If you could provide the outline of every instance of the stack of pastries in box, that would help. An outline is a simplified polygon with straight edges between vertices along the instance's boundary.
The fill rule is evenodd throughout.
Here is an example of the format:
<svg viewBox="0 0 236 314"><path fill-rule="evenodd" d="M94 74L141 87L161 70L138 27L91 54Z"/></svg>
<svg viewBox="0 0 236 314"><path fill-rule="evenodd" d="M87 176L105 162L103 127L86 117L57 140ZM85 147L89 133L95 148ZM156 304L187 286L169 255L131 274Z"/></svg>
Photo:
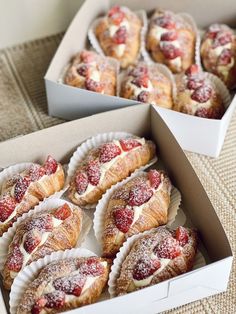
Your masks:
<svg viewBox="0 0 236 314"><path fill-rule="evenodd" d="M96 52L87 50L81 51L74 57L64 77L64 83L73 86L108 95L117 96L135 101L147 103L198 117L212 119L221 119L228 104L225 98L225 89L233 90L236 86L236 36L234 32L229 26L222 24L216 24L210 25L203 35L201 41L195 20L187 13L176 13L158 8L151 12L139 11L132 11L128 7L115 5L93 22L88 32L88 36L92 47ZM192 68L198 66L198 71L193 72Z"/></svg>
<svg viewBox="0 0 236 314"><path fill-rule="evenodd" d="M181 226L174 228L166 227L169 220L174 188L168 175L164 170L158 170L152 166L156 161L156 146L152 140L122 132L100 134L88 140L79 146L70 161L66 181L62 165L49 155L44 164L29 163L19 164L5 169L0 175L0 224L1 230L0 247L0 268L4 287L12 292L17 302L14 311L19 314L59 313L97 301L106 288L112 265L119 256L120 249L123 248L121 268L114 271L117 272L114 295L121 295L147 287L191 270L196 256L198 238L196 230ZM78 241L84 231L84 217L91 208L95 209L94 230L101 253L99 257L92 252L84 254ZM129 243L130 249L123 250ZM32 272L34 276L28 276Z"/></svg>

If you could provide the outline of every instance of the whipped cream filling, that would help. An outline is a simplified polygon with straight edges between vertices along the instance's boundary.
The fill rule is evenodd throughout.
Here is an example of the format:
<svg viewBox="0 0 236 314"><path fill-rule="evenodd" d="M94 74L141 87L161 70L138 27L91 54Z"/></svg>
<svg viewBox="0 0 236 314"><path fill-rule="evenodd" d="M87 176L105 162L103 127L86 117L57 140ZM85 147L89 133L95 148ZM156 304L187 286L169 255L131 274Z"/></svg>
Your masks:
<svg viewBox="0 0 236 314"><path fill-rule="evenodd" d="M154 37L159 41L160 41L162 34L164 34L170 31L171 30L169 30L165 28L163 28L157 25L156 25L152 27L150 31L150 35Z"/></svg>
<svg viewBox="0 0 236 314"><path fill-rule="evenodd" d="M143 91L151 92L153 90L153 86L150 80L148 80L148 86L147 88L142 86L143 87L140 87L132 83L133 78L131 78L128 84L131 86L134 94L134 97L137 98L139 94Z"/></svg>
<svg viewBox="0 0 236 314"><path fill-rule="evenodd" d="M129 31L130 27L129 23L127 19L125 19L118 25L111 24L108 29L110 38L111 37L113 37L118 29L123 26L124 27L126 28L127 32ZM113 48L118 57L120 57L124 54L126 46L126 44L124 43L122 44L116 44Z"/></svg>
<svg viewBox="0 0 236 314"><path fill-rule="evenodd" d="M94 69L94 71L93 69L90 75L90 79L91 79L97 82L100 82L100 78L101 76L98 70Z"/></svg>
<svg viewBox="0 0 236 314"><path fill-rule="evenodd" d="M126 44L119 44L115 46L114 45L114 50L116 53L118 57L120 57L124 54L126 46Z"/></svg>
<svg viewBox="0 0 236 314"><path fill-rule="evenodd" d="M168 60L169 62L179 69L181 68L182 61L180 56L177 57L173 59ZM173 40L175 41L160 41L160 47L162 47L166 44L171 44L175 47L177 48L181 48L180 45L179 41L177 40Z"/></svg>
<svg viewBox="0 0 236 314"><path fill-rule="evenodd" d="M214 53L216 56L220 56L220 55L224 49L231 49L232 45L231 43L227 43L227 44L219 46L215 48L213 48Z"/></svg>
<svg viewBox="0 0 236 314"><path fill-rule="evenodd" d="M119 142L119 140L113 140L112 142L117 145L120 149L121 150L121 154L117 156L110 161L105 163L102 163L100 166L100 174L101 172L100 179L98 185L103 180L107 170L109 170L117 160L118 158L122 158L130 152L131 151L123 151L123 150ZM86 190L83 194L77 194L79 193L75 192L75 197L78 198L86 195L93 190L93 189L97 187L89 183ZM145 143L145 139L144 138L138 139L134 138L142 145L146 144ZM140 146L136 147L131 150L133 151L139 148Z"/></svg>

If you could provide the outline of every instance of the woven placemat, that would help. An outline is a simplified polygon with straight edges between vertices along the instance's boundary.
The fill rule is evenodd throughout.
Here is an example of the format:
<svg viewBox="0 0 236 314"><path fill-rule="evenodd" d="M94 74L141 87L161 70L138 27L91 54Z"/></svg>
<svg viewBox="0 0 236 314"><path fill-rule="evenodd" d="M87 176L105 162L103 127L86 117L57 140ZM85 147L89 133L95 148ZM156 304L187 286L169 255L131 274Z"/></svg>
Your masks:
<svg viewBox="0 0 236 314"><path fill-rule="evenodd" d="M62 37L60 34L13 47L0 51L0 141L48 127L64 121L60 119L47 116L46 96L43 77ZM218 159L214 159L196 154L192 153L186 153L196 172L204 186L213 204L229 238L234 253L236 253L236 113L235 113L230 124L226 137L222 152ZM192 303L167 312L165 313L183 313L187 314L196 313L236 313L236 263L234 262L229 284L227 292Z"/></svg>

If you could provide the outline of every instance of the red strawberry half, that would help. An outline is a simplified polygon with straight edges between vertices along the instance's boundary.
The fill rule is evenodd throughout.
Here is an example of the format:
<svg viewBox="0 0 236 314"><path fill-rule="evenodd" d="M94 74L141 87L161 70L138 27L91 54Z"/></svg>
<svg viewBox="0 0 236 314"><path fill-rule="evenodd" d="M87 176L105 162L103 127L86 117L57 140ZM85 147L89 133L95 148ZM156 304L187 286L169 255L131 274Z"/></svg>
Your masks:
<svg viewBox="0 0 236 314"><path fill-rule="evenodd" d="M66 277L61 277L53 281L53 285L56 290L62 291L67 294L71 294L76 296L80 296L86 280L86 277L83 276L79 274L78 275Z"/></svg>
<svg viewBox="0 0 236 314"><path fill-rule="evenodd" d="M181 253L181 249L177 240L170 236L166 238L157 245L154 249L154 253L160 258L173 259L180 255Z"/></svg>
<svg viewBox="0 0 236 314"><path fill-rule="evenodd" d="M44 167L41 166L36 164L34 164L30 166L29 171L29 176L31 180L31 181L35 181L40 179L44 174L45 176L45 171Z"/></svg>
<svg viewBox="0 0 236 314"><path fill-rule="evenodd" d="M29 176L21 177L20 175L19 178L18 178L14 188L14 192L15 200L20 203L23 198L25 193L31 182L31 180Z"/></svg>
<svg viewBox="0 0 236 314"><path fill-rule="evenodd" d="M1 200L0 198L0 221L3 222L12 214L14 210L17 205L17 204L14 198L9 195L5 195Z"/></svg>
<svg viewBox="0 0 236 314"><path fill-rule="evenodd" d="M113 215L116 227L122 232L124 233L128 232L129 229L133 221L134 217L134 211L131 209L127 207L121 207L114 209L113 214Z"/></svg>
<svg viewBox="0 0 236 314"><path fill-rule="evenodd" d="M88 78L87 78L85 82L85 85L86 89L91 91L98 92L98 93L102 92L104 88L104 84L100 82L98 82L92 79Z"/></svg>
<svg viewBox="0 0 236 314"><path fill-rule="evenodd" d="M175 23L170 16L166 15L162 15L164 16L160 16L155 19L155 23L161 27L164 28L168 29L172 29L175 28L176 24Z"/></svg>
<svg viewBox="0 0 236 314"><path fill-rule="evenodd" d="M42 238L42 234L41 233L38 229L35 229L28 232L25 237L24 244L23 243L24 248L29 254L33 252L35 249L40 243Z"/></svg>
<svg viewBox="0 0 236 314"><path fill-rule="evenodd" d="M88 177L86 173L80 172L76 174L75 180L76 190L79 195L83 194L86 190L88 185Z"/></svg>
<svg viewBox="0 0 236 314"><path fill-rule="evenodd" d="M146 258L148 259L140 259L136 264L133 270L133 278L136 280L141 280L145 279L154 274L156 270L158 270L161 266L161 264L159 260L157 259L153 260Z"/></svg>
<svg viewBox="0 0 236 314"><path fill-rule="evenodd" d="M104 267L96 257L88 257L84 263L80 265L79 269L82 274L88 276L92 276L96 277L97 276L101 276L104 272Z"/></svg>
<svg viewBox="0 0 236 314"><path fill-rule="evenodd" d="M120 140L120 144L124 152L125 151L129 151L137 147L142 146L142 144L138 141L134 139L130 138L132 139L126 139Z"/></svg>
<svg viewBox="0 0 236 314"><path fill-rule="evenodd" d="M180 226L176 229L175 233L175 237L178 242L179 240L180 245L183 246L187 244L189 240L188 232L187 231L184 227Z"/></svg>
<svg viewBox="0 0 236 314"><path fill-rule="evenodd" d="M54 213L54 217L58 219L63 220L67 219L72 213L72 212L68 204L66 202L65 204L58 208L56 210Z"/></svg>
<svg viewBox="0 0 236 314"><path fill-rule="evenodd" d="M233 56L232 51L229 49L224 49L220 55L218 59L218 65L226 65L230 64Z"/></svg>
<svg viewBox="0 0 236 314"><path fill-rule="evenodd" d="M16 243L13 247L12 253L11 254L8 258L6 263L9 270L16 272L19 272L21 270L23 263L23 255L20 250L19 246Z"/></svg>
<svg viewBox="0 0 236 314"><path fill-rule="evenodd" d="M158 188L161 182L161 176L160 172L156 171L158 170L152 169L154 170L150 170L148 173L148 178L151 184L151 188L152 187L156 189Z"/></svg>
<svg viewBox="0 0 236 314"><path fill-rule="evenodd" d="M62 307L65 303L65 293L62 291L54 291L54 292L43 295L46 300L46 302L45 307L58 309Z"/></svg>
<svg viewBox="0 0 236 314"><path fill-rule="evenodd" d="M147 88L148 86L148 82L149 80L148 75L144 74L142 75L138 76L140 77L135 77L131 82L135 85L141 88L142 87L143 87Z"/></svg>
<svg viewBox="0 0 236 314"><path fill-rule="evenodd" d="M32 314L40 314L40 313L43 309L45 306L47 302L46 298L42 297L40 298L39 298L33 306L33 307L31 311Z"/></svg>
<svg viewBox="0 0 236 314"><path fill-rule="evenodd" d="M89 69L89 65L85 64L80 64L78 68L77 69L77 73L82 76L87 78L89 75L89 71L90 73Z"/></svg>
<svg viewBox="0 0 236 314"><path fill-rule="evenodd" d="M153 193L153 192L146 184L142 184L140 185L134 186L131 190L129 195L129 199L128 204L131 206L139 206L145 203L152 197Z"/></svg>
<svg viewBox="0 0 236 314"><path fill-rule="evenodd" d="M206 85L203 85L201 86L195 90L191 96L192 99L200 103L204 103L208 101L211 97L212 93L212 88L210 86Z"/></svg>
<svg viewBox="0 0 236 314"><path fill-rule="evenodd" d="M123 20L125 16L124 12L123 12L119 6L115 6L111 8L108 13L108 17L109 17L111 22L116 25L119 25Z"/></svg>
<svg viewBox="0 0 236 314"><path fill-rule="evenodd" d="M160 49L165 57L167 59L171 60L176 58L182 56L182 51L179 49L181 48L175 47L173 44L165 42L160 46Z"/></svg>
<svg viewBox="0 0 236 314"><path fill-rule="evenodd" d="M55 173L57 169L58 165L57 161L52 157L49 155L47 158L46 163L45 161L44 167L46 174L49 175Z"/></svg>
<svg viewBox="0 0 236 314"><path fill-rule="evenodd" d="M161 41L173 41L177 39L178 37L178 33L174 30L167 32L162 34L161 37Z"/></svg>
<svg viewBox="0 0 236 314"><path fill-rule="evenodd" d="M119 146L118 146L114 143L105 143L107 144L103 144L100 149L100 156L99 158L100 162L105 163L110 161L114 158L121 154L121 150Z"/></svg>
<svg viewBox="0 0 236 314"><path fill-rule="evenodd" d="M27 231L30 231L34 229L49 231L51 231L53 229L52 216L49 214L48 214L32 219L27 225Z"/></svg>
<svg viewBox="0 0 236 314"><path fill-rule="evenodd" d="M204 84L204 79L198 76L189 76L189 78L187 82L187 88L191 90L195 90L200 87Z"/></svg>
<svg viewBox="0 0 236 314"><path fill-rule="evenodd" d="M126 42L127 38L127 30L125 26L121 26L115 33L112 38L112 39L114 43L119 45L120 44L124 44Z"/></svg>
<svg viewBox="0 0 236 314"><path fill-rule="evenodd" d="M101 173L100 168L100 164L98 160L93 160L89 162L87 166L87 171L88 179L91 184L95 186L98 185L100 179Z"/></svg>

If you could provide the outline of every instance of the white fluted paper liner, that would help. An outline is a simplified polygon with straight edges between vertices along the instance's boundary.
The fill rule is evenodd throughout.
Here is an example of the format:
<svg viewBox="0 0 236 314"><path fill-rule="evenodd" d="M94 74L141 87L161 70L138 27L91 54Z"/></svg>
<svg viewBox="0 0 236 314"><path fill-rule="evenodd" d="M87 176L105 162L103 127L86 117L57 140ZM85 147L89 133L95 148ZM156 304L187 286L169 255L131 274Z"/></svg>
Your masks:
<svg viewBox="0 0 236 314"><path fill-rule="evenodd" d="M50 255L48 255L43 258L31 263L30 265L26 267L19 273L15 279L11 289L10 296L10 313L15 314L20 301L25 291L29 285L36 277L41 269L50 263L54 261L63 259L72 258L85 257L96 256L96 254L89 250L81 248L76 248L74 249L70 249L65 251L61 251L55 252Z"/></svg>
<svg viewBox="0 0 236 314"><path fill-rule="evenodd" d="M108 284L108 291L110 295L110 297L115 297L116 295L116 284L117 280L120 275L120 273L122 265L136 240L144 236L145 235L155 232L156 228L150 230L133 236L129 238L128 239L123 245L120 250L117 254L115 259L114 259L113 263L109 277ZM195 258L193 270L199 268L200 268L206 265L206 262L204 257L202 253L198 250Z"/></svg>
<svg viewBox="0 0 236 314"><path fill-rule="evenodd" d="M195 22L192 16L189 14L185 12L175 14L181 16L185 21L193 32L194 32L196 37L195 48L195 63L199 64L201 66L199 62L200 62L199 55L200 40L200 36ZM149 53L146 48L146 37L148 32L148 28L146 25L146 31L144 35L143 36L143 40L141 44L141 53L144 59L147 63L155 64L155 62ZM147 16L146 14L144 18L145 20L144 24L148 25L148 21Z"/></svg>
<svg viewBox="0 0 236 314"><path fill-rule="evenodd" d="M0 272L2 272L6 261L8 252L9 246L12 241L15 234L16 230L21 223L25 220L30 217L34 217L40 213L44 213L51 210L59 207L66 203L72 208L78 209L78 206L66 201L61 199L52 198L46 200L38 205L28 212L23 214L3 235L0 239ZM92 225L92 221L81 209L82 215L83 213L82 220L82 226L80 234L77 242L75 247L79 247L84 240L90 229Z"/></svg>
<svg viewBox="0 0 236 314"><path fill-rule="evenodd" d="M105 56L101 56L104 57L111 66L115 69L116 73L116 97L118 94L118 75L120 70L120 66L119 62L115 59L111 57ZM61 71L57 81L60 84L66 84L65 82L65 78L67 73L69 69L72 65L72 62L70 62L67 64L62 69L62 71ZM75 88L77 88L76 86Z"/></svg>
<svg viewBox="0 0 236 314"><path fill-rule="evenodd" d="M141 171L136 172L138 173L134 173L129 177L120 182L115 185L114 185L108 190L106 192L103 196L99 201L94 214L93 226L95 234L96 237L99 244L103 243L102 242L102 238L104 227L104 223L106 214L106 210L108 206L109 201L111 197L117 189L118 189L134 178L146 173L147 172ZM170 201L170 205L168 211L168 220L167 225L170 226L174 221L178 211L181 201L181 195L179 191L174 187L172 187Z"/></svg>
<svg viewBox="0 0 236 314"><path fill-rule="evenodd" d="M91 149L95 148L99 146L104 143L116 140L124 139L132 137L132 138L136 138L138 137L134 135L129 133L123 132L110 132L108 133L102 133L89 139L80 145L74 153L69 162L68 168L67 179L67 183L65 184L68 184L76 171L78 166L84 159ZM143 170L149 167L157 161L157 157L155 157L147 164L137 169L134 173L139 170ZM82 207L88 209L91 208L95 208L97 204L93 204L84 206ZM65 192L65 196L63 196L66 200L66 194Z"/></svg>
<svg viewBox="0 0 236 314"><path fill-rule="evenodd" d="M210 80L210 81L212 84L215 91L220 94L224 106L226 110L227 109L231 102L231 97L228 89L224 83L220 78L213 74L208 72L203 72L205 80ZM175 101L176 101L177 93L176 83L175 86L173 96ZM176 76L176 79L178 79L178 76Z"/></svg>
<svg viewBox="0 0 236 314"><path fill-rule="evenodd" d="M105 56L104 52L95 34L95 30L97 26L101 21L104 17L102 17L94 20L92 24L90 26L88 32L88 38L91 45L100 55ZM145 35L146 31L146 20L145 18L146 14L144 10L141 10L133 12L139 17L142 22L142 26L140 34L140 47L139 52L136 59L134 62L139 60L141 56L141 44ZM127 8L126 7L122 7L123 10L127 10Z"/></svg>

